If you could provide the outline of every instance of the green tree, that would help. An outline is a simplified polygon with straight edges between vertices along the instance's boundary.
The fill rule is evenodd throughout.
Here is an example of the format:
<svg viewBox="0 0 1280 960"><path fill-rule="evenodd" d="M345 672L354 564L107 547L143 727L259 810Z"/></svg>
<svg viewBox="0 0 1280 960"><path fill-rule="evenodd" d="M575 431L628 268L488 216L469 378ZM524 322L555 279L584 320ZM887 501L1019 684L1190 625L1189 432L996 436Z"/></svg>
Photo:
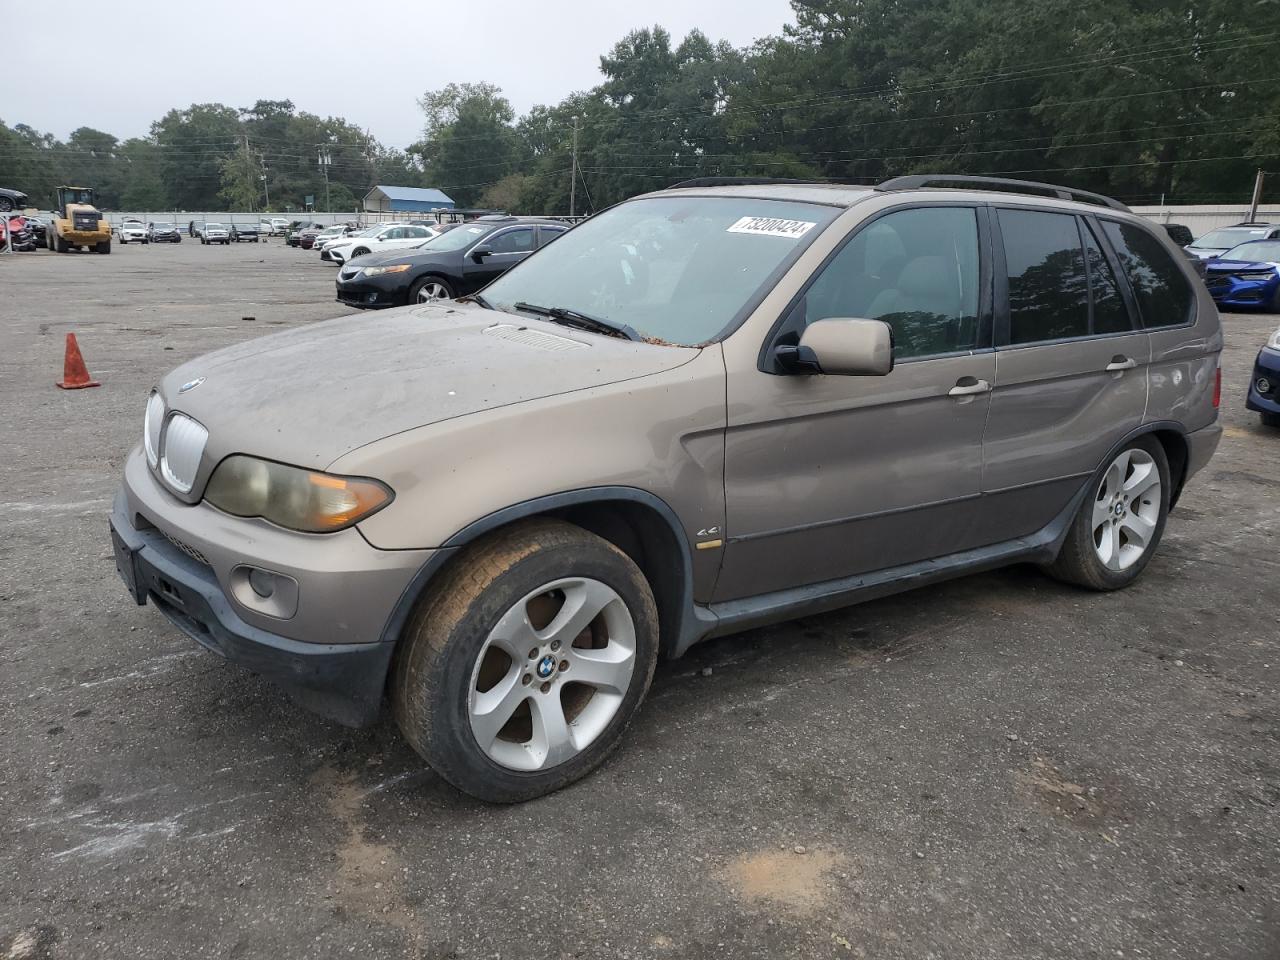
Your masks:
<svg viewBox="0 0 1280 960"><path fill-rule="evenodd" d="M500 89L489 83L463 83L428 92L418 101L425 117L423 138L408 151L420 159L425 172L423 179L426 184L444 190L461 207L476 205L485 187L493 185L509 174L518 170L520 141L513 126L514 111Z"/></svg>

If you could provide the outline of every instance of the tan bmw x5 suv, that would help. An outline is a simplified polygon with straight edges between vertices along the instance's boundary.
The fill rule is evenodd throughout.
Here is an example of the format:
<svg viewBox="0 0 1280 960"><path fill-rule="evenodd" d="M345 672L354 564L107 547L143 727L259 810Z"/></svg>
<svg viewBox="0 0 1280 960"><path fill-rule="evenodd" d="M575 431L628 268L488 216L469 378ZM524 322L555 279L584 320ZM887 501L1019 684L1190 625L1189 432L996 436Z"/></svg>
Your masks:
<svg viewBox="0 0 1280 960"><path fill-rule="evenodd" d="M1144 571L1186 481L1209 460L1218 442L1220 322L1211 297L1164 234L1106 197L1040 184L961 177L905 177L870 187L759 181L696 180L624 202L577 226L472 297L320 323L210 354L165 375L147 400L142 443L129 455L110 523L119 571L139 605L149 602L200 644L278 682L307 707L350 726L373 722L387 699L407 740L442 777L479 798L517 802L579 779L609 755L646 694L659 655L678 656L698 641L1013 562L1036 562L1058 577L1099 591L1125 587Z"/></svg>

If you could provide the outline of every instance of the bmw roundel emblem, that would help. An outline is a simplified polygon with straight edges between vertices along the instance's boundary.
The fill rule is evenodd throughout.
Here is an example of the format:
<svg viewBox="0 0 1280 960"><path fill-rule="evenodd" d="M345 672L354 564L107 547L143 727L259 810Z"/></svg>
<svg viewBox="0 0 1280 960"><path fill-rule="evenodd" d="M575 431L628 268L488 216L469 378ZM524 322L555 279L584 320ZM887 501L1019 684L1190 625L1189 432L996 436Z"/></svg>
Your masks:
<svg viewBox="0 0 1280 960"><path fill-rule="evenodd" d="M178 392L181 394L188 392L202 384L207 379L204 377L199 377L181 385Z"/></svg>
<svg viewBox="0 0 1280 960"><path fill-rule="evenodd" d="M556 659L550 655L546 655L537 664L536 671L539 678L545 680L551 677L554 673L556 669Z"/></svg>

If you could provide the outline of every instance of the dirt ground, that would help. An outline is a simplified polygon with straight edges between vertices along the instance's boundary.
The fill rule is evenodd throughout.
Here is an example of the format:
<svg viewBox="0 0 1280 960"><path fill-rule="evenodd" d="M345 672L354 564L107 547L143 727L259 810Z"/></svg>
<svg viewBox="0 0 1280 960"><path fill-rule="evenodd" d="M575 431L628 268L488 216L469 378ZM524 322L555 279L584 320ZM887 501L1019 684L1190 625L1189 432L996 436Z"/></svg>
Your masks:
<svg viewBox="0 0 1280 960"><path fill-rule="evenodd" d="M0 257L0 887L0 959L34 958L666 958L1214 958L1280 958L1280 562L1280 431L1264 430L1242 401L1255 352L1280 317L1227 315L1222 447L1173 512L1160 552L1135 588L1110 596L1081 592L1019 567L713 642L660 667L649 698L616 758L589 779L546 799L503 809L468 800L426 770L389 723L356 733L304 714L274 687L204 651L126 595L113 566L106 517L126 452L140 437L145 396L160 372L216 347L348 311L333 301L333 268L279 243L209 248L192 244L116 248L111 256L35 254ZM100 389L57 391L65 331L75 331Z"/></svg>

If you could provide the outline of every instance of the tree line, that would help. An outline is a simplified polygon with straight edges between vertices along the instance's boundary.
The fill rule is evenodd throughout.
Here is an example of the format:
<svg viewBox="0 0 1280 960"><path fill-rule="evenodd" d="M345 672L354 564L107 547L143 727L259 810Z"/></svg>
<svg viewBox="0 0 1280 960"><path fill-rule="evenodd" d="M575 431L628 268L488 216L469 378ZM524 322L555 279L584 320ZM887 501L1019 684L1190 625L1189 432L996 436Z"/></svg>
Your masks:
<svg viewBox="0 0 1280 960"><path fill-rule="evenodd" d="M422 95L423 137L403 150L386 146L347 120L299 112L291 101L260 100L248 108L205 103L171 111L153 124L147 137L124 140L86 126L63 142L23 124L0 125L0 179L47 206L58 182L93 185L106 208L166 210L243 209L299 210L310 195L319 209L353 210L373 183L438 187L462 205L551 214L568 213L572 188L580 213L689 177L757 175L872 182L908 172L981 173L1051 181L1107 193L1132 203L1240 201L1247 198L1255 171L1280 157L1280 72L1269 55L1280 31L1252 18L1233 0L792 0L796 23L741 50L694 31L677 42L660 26L631 32L600 58L601 84L518 116L499 88L488 83L451 85ZM572 172L576 126L577 174Z"/></svg>

